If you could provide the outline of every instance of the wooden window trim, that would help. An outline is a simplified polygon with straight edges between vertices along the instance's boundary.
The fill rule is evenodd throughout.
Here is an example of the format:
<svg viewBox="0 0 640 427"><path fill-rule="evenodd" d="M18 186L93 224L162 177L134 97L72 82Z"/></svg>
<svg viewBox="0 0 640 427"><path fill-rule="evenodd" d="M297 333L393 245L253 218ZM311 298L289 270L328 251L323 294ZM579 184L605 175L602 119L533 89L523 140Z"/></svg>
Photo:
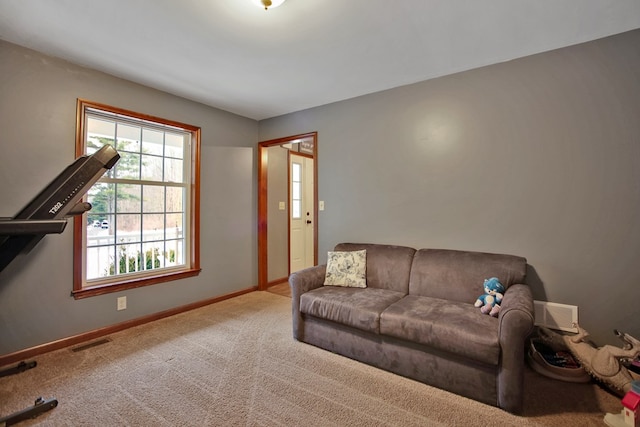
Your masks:
<svg viewBox="0 0 640 427"><path fill-rule="evenodd" d="M161 271L156 275L139 278L127 279L122 277L116 278L110 283L83 288L83 259L84 255L83 238L83 220L74 218L74 238L73 243L74 249L73 284L72 297L78 299L115 292L196 276L200 273L200 181L201 161L200 157L201 137L201 129L195 126L165 119L82 99L77 99L76 126L76 158L84 154L84 112L87 107L111 112L180 128L191 132L192 137L191 174L191 193L190 220L191 224L189 240L190 246L190 267L176 271Z"/></svg>

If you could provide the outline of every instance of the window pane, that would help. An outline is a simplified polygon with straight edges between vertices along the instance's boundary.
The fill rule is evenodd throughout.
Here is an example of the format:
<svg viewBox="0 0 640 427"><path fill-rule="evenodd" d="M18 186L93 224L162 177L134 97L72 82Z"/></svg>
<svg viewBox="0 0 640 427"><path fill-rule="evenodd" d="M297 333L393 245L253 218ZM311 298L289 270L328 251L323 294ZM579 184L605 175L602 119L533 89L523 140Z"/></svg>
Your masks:
<svg viewBox="0 0 640 427"><path fill-rule="evenodd" d="M116 149L119 151L125 151L138 153L140 152L140 148L141 128L137 126L134 126L122 124L117 124L117 142Z"/></svg>
<svg viewBox="0 0 640 427"><path fill-rule="evenodd" d="M140 244L131 244L129 245L117 245L117 264L110 266L111 272L115 266L115 274L123 274L135 272L140 270L141 258Z"/></svg>
<svg viewBox="0 0 640 427"><path fill-rule="evenodd" d="M91 212L87 214L87 225L88 229L87 232L89 236L92 235L92 232L96 232L100 228L102 219L100 214L96 213L90 213L93 211L88 211Z"/></svg>
<svg viewBox="0 0 640 427"><path fill-rule="evenodd" d="M166 241L166 258L167 266L185 265L185 252L184 248L185 244L185 239L177 239L175 240L170 240Z"/></svg>
<svg viewBox="0 0 640 427"><path fill-rule="evenodd" d="M292 185L292 198L297 200L301 199L301 184L298 182L293 182Z"/></svg>
<svg viewBox="0 0 640 427"><path fill-rule="evenodd" d="M301 181L301 164L297 163L292 163L292 181Z"/></svg>
<svg viewBox="0 0 640 427"><path fill-rule="evenodd" d="M293 200L292 205L292 217L296 219L302 218L301 217L301 201L299 200Z"/></svg>
<svg viewBox="0 0 640 427"><path fill-rule="evenodd" d="M153 130L149 129L143 129L142 149L142 153L163 156L163 132Z"/></svg>
<svg viewBox="0 0 640 427"><path fill-rule="evenodd" d="M133 214L118 214L116 220L116 243L124 243L139 242L141 239L141 215Z"/></svg>
<svg viewBox="0 0 640 427"><path fill-rule="evenodd" d="M142 186L129 184L119 184L117 187L117 213L137 213L141 212L141 196Z"/></svg>
<svg viewBox="0 0 640 427"><path fill-rule="evenodd" d="M114 168L116 172L115 176L120 179L131 179L140 180L140 155L131 153L123 152L119 152L120 156L121 156L119 161Z"/></svg>
<svg viewBox="0 0 640 427"><path fill-rule="evenodd" d="M88 154L92 154L104 145L108 144L110 145L114 145L115 137L115 123L112 121L108 121L91 117L86 120L86 124L87 129L86 152Z"/></svg>
<svg viewBox="0 0 640 427"><path fill-rule="evenodd" d="M148 155L142 155L142 166L141 179L149 181L162 181L163 173L163 157Z"/></svg>
<svg viewBox="0 0 640 427"><path fill-rule="evenodd" d="M156 242L154 243L146 243L143 245L144 253L142 268L145 270L150 270L163 267L165 266L165 260L163 255L164 251L164 242Z"/></svg>
<svg viewBox="0 0 640 427"><path fill-rule="evenodd" d="M115 211L115 184L110 184L99 182L92 186L92 188L86 193L88 194L87 201L92 205L91 214L92 218L102 221L102 220L107 219L106 215Z"/></svg>
<svg viewBox="0 0 640 427"><path fill-rule="evenodd" d="M183 230L183 214L166 214L166 238L171 239L180 238L184 236L182 234Z"/></svg>
<svg viewBox="0 0 640 427"><path fill-rule="evenodd" d="M181 159L183 158L184 148L184 139L183 135L170 133L166 133L165 138L165 157L171 157Z"/></svg>
<svg viewBox="0 0 640 427"><path fill-rule="evenodd" d="M142 236L142 241L156 241L164 239L164 214L146 214L142 216L143 223Z"/></svg>
<svg viewBox="0 0 640 427"><path fill-rule="evenodd" d="M86 275L88 279L95 279L109 275L109 268L112 263L113 255L116 246L103 246L101 247L92 247L87 249Z"/></svg>
<svg viewBox="0 0 640 427"><path fill-rule="evenodd" d="M143 188L143 202L142 211L146 213L159 212L164 212L165 206L164 198L165 192L165 186L144 185ZM158 226L162 227L162 223Z"/></svg>
<svg viewBox="0 0 640 427"><path fill-rule="evenodd" d="M116 242L113 236L109 231L109 226L103 226L104 221L100 221L100 225L94 226L87 229L87 248L108 245L112 245Z"/></svg>
<svg viewBox="0 0 640 427"><path fill-rule="evenodd" d="M166 191L167 197L166 212L183 212L184 201L186 189L179 187L167 187Z"/></svg>
<svg viewBox="0 0 640 427"><path fill-rule="evenodd" d="M176 159L165 159L165 174L164 181L168 182L183 183L183 161Z"/></svg>

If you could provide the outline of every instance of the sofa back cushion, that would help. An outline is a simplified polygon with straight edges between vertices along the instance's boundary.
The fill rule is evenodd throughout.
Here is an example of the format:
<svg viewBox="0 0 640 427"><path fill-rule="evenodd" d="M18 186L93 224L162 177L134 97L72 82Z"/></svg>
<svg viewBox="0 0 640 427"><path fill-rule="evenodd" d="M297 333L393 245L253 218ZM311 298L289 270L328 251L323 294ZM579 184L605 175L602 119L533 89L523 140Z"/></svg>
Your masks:
<svg viewBox="0 0 640 427"><path fill-rule="evenodd" d="M478 297L484 293L484 280L493 277L497 277L507 290L510 285L517 283L524 283L526 272L526 259L518 256L466 251L435 249L421 249L416 252L411 270L409 289L409 294L445 299L473 304Z"/></svg>
<svg viewBox="0 0 640 427"><path fill-rule="evenodd" d="M341 243L335 246L335 251L351 251L366 250L366 285L373 288L393 290L404 294L408 294L410 273L414 255L416 251L414 248L400 246L376 244L360 243Z"/></svg>

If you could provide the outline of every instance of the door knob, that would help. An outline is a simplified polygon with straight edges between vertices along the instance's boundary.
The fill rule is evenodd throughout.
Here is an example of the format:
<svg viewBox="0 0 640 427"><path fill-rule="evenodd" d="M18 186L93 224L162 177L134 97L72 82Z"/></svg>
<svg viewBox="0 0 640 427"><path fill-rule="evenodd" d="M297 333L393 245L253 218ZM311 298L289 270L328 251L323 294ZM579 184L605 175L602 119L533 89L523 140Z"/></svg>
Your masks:
<svg viewBox="0 0 640 427"><path fill-rule="evenodd" d="M311 224L313 222L311 220L307 220L306 222L307 224Z"/></svg>

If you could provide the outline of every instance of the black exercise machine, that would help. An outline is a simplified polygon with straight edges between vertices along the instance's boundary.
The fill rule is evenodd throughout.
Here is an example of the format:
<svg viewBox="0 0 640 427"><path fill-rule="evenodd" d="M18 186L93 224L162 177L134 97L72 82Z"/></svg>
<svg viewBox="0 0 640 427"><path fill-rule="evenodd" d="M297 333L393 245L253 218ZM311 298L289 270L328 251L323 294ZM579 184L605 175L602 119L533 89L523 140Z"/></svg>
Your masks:
<svg viewBox="0 0 640 427"><path fill-rule="evenodd" d="M0 218L0 273L18 256L28 252L47 234L60 233L64 231L69 217L82 214L91 209L91 205L81 201L82 197L103 174L117 163L121 155L111 146L106 145L91 155L85 155L78 158L64 170L13 218ZM8 426L39 415L56 407L59 402L55 399L43 399L39 396L33 406L5 417L0 417L0 427ZM0 371L0 377L22 372L36 366L36 361L20 362L17 366Z"/></svg>

